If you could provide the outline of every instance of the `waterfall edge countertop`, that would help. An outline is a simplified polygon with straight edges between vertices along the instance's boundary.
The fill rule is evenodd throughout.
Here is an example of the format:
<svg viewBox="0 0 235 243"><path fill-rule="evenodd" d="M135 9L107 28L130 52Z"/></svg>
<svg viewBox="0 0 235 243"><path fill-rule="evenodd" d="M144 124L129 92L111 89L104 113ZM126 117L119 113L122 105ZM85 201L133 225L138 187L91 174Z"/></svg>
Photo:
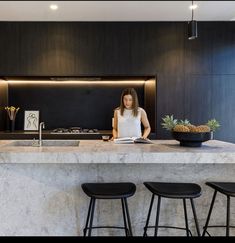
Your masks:
<svg viewBox="0 0 235 243"><path fill-rule="evenodd" d="M66 164L70 163L74 164L79 163L181 163L185 164L198 163L235 163L235 144L216 140L211 140L203 143L201 147L193 148L180 146L178 141L172 140L153 140L154 144L115 144L111 141L107 142L103 142L102 140L80 140L79 146L63 146L63 144L59 146L44 146L40 147L24 146L14 146L13 143L17 140L0 140L0 163L53 163Z"/></svg>

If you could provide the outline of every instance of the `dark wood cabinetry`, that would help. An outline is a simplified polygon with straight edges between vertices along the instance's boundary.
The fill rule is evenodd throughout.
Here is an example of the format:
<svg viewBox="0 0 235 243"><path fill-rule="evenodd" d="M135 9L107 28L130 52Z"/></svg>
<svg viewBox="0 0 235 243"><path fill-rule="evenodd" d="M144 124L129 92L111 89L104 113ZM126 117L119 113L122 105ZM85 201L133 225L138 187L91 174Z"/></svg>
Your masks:
<svg viewBox="0 0 235 243"><path fill-rule="evenodd" d="M7 106L8 102L8 86L6 82L0 80L0 130L4 130L4 129L6 126L6 111L5 111L4 107Z"/></svg>
<svg viewBox="0 0 235 243"><path fill-rule="evenodd" d="M0 22L0 29L1 37L0 42L1 55L0 60L0 75L9 76L64 76L115 75L155 75L159 72L174 73L183 73L184 69L183 65L185 23L119 23L117 22L107 23L48 22Z"/></svg>
<svg viewBox="0 0 235 243"><path fill-rule="evenodd" d="M234 40L235 22L198 22L198 39L190 41L187 38L187 22L181 22L44 22L0 22L0 76L120 76L139 76L144 75L157 76L158 81L157 98L157 138L170 138L169 134L161 128L161 118L167 114L173 114L180 119L188 118L197 123L201 123L210 118L217 118L221 123L221 130L215 134L215 138L235 142L235 135L231 133L235 128L234 119L234 112L230 112L234 107L235 69L235 51Z"/></svg>

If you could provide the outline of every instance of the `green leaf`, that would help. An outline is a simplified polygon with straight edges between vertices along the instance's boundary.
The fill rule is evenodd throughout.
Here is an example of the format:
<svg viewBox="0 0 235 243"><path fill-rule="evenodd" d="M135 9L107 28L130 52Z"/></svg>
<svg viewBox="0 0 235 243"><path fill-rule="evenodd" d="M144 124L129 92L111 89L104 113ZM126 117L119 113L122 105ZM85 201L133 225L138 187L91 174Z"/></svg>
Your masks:
<svg viewBox="0 0 235 243"><path fill-rule="evenodd" d="M220 126L219 122L215 119L210 119L212 120L207 120L209 121L205 124L209 127L210 127L211 131L213 131L213 132L217 130Z"/></svg>
<svg viewBox="0 0 235 243"><path fill-rule="evenodd" d="M170 131L175 127L176 124L177 126L177 119L174 119L173 115L169 116L170 115L166 115L163 119L162 117L163 123L161 123L162 127L167 130L171 130Z"/></svg>
<svg viewBox="0 0 235 243"><path fill-rule="evenodd" d="M190 120L184 119L186 120L181 120L176 124L179 125L190 125L192 124L188 121Z"/></svg>

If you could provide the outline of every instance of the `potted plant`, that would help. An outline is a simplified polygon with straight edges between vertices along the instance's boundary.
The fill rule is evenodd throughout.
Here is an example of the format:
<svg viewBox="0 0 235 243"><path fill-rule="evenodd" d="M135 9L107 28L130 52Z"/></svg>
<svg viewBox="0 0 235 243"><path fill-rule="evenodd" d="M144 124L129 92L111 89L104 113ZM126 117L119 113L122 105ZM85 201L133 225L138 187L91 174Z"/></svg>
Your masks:
<svg viewBox="0 0 235 243"><path fill-rule="evenodd" d="M220 126L218 122L214 119L210 120L205 124L199 125L198 126L191 124L189 120L188 119L182 120L174 119L173 115L169 116L170 115L166 115L163 119L162 117L163 123L161 123L162 127L169 131L171 131L173 138L180 142L181 147L182 146L195 147L200 147L202 143L213 138L213 132Z"/></svg>

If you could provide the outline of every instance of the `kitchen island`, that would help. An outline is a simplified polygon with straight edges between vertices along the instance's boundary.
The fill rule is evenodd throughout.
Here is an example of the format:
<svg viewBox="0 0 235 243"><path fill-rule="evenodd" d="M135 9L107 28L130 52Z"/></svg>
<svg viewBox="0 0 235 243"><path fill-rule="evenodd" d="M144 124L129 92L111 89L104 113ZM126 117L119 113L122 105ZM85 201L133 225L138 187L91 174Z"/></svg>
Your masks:
<svg viewBox="0 0 235 243"><path fill-rule="evenodd" d="M203 143L202 147L198 148L181 147L177 141L171 140L154 140L154 144L116 144L99 140L81 140L78 146L68 146L66 141L58 146L45 146L41 147L21 146L13 140L0 140L0 174L1 182L0 235L53 235L57 236L64 235L68 236L81 235L85 223L89 201L88 197L81 191L81 184L85 182L119 182L130 181L136 184L137 190L134 196L128 199L129 207L133 230L133 234L139 236L143 234L143 230L151 197L151 193L143 186L143 181L195 182L202 186L202 196L194 200L201 230L205 222L212 196L213 190L204 184L206 180L221 181L235 181L235 144L214 140ZM94 220L94 225L123 225L120 200L98 200ZM173 225L184 227L183 203L178 200L163 199L161 207L160 224ZM223 195L218 194L212 214L211 223L225 224L225 217L226 199ZM124 235L124 231L115 229L100 229L93 231L93 235ZM168 230L159 229L159 235L185 235L184 231ZM189 223L193 234L195 234L195 230L190 203L187 202ZM211 233L217 235L225 235L225 229L210 229ZM234 224L233 214L235 208L231 202L231 225ZM156 205L155 203L151 220L152 225L155 221L155 215ZM231 235L234 235L235 231L231 230ZM149 230L150 235L154 232Z"/></svg>

